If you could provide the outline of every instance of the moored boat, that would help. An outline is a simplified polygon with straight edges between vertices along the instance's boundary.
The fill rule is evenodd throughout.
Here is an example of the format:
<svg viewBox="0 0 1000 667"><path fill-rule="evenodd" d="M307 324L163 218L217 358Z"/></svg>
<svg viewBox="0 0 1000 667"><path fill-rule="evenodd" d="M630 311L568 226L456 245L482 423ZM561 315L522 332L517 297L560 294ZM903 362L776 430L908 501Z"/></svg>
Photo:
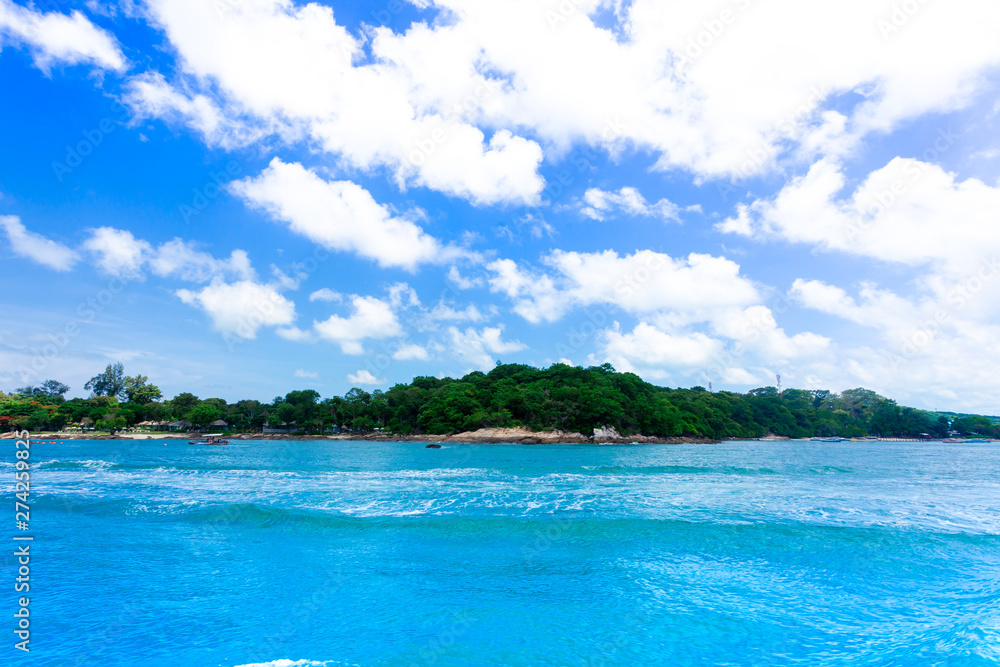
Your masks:
<svg viewBox="0 0 1000 667"><path fill-rule="evenodd" d="M222 432L217 434L207 434L204 438L188 441L188 444L193 445L222 445L229 444L229 440L222 440Z"/></svg>

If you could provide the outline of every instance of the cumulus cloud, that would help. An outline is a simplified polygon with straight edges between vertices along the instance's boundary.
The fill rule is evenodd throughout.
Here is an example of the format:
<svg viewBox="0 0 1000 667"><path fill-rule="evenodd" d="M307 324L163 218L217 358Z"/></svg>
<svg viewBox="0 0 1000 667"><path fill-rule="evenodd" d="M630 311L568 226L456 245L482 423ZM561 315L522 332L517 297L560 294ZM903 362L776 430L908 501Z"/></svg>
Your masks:
<svg viewBox="0 0 1000 667"><path fill-rule="evenodd" d="M381 346L398 361L425 361L450 349L443 341L465 340L465 333L455 339L454 326L445 328L446 323L465 322L483 323L498 312L494 306L485 312L472 303L461 308L442 299L432 307L423 305L415 289L406 283L399 282L387 286L384 297L340 294L328 288L319 289L311 295L310 300L340 304L348 312L330 315L326 320L314 320L310 328L286 327L278 329L277 333L287 340L303 343L329 342L337 344L344 354L358 355L365 353L365 341L395 339ZM499 330L486 328L480 351L514 349L506 347L494 332ZM421 344L407 340L407 335L412 332L429 333L429 340ZM463 349L469 354L469 345L463 345Z"/></svg>
<svg viewBox="0 0 1000 667"><path fill-rule="evenodd" d="M464 277L456 266L450 266L447 276L448 280L454 284L458 289L465 290L483 286L484 282L481 278L470 278Z"/></svg>
<svg viewBox="0 0 1000 667"><path fill-rule="evenodd" d="M316 4L297 6L286 0L265 0L241 4L220 15L212 5L194 0L153 0L147 4L151 19L163 29L185 64L181 78L192 93L181 93L151 72L144 75L133 88L132 104L146 116L181 116L211 141L224 144L241 136L249 140L261 128L290 139L306 134L321 148L357 168L385 167L393 172L400 186L420 185L481 204L537 202L544 183L536 171L542 159L541 146L502 127L488 135L448 107L422 105L415 97L408 73L390 59L379 57L364 65L355 65L364 44L336 22L332 9ZM502 84L497 78L479 77L486 93Z"/></svg>
<svg viewBox="0 0 1000 667"><path fill-rule="evenodd" d="M895 158L885 166L872 172L852 193L842 193L847 181L842 166L831 160L820 160L804 175L787 184L777 195L742 206L737 215L720 224L721 231L766 239L773 238L811 245L824 249L912 266L927 265L936 270L956 274L966 271L971 261L984 259L988 249L1000 246L1000 227L996 223L996 211L1000 209L1000 189L973 178L962 181L936 165L909 158Z"/></svg>
<svg viewBox="0 0 1000 667"><path fill-rule="evenodd" d="M233 250L227 259L221 260L199 249L196 244L177 238L155 247L146 240L136 238L132 232L111 227L101 227L90 231L90 235L81 246L94 257L97 267L106 274L129 279L142 279L146 268L159 277L170 277L192 282L207 282L217 277L234 277L241 280L251 281L257 278L245 250Z"/></svg>
<svg viewBox="0 0 1000 667"><path fill-rule="evenodd" d="M496 366L496 355L520 351L527 347L519 341L505 341L502 337L502 329L498 327L486 327L480 330L471 327L462 331L455 327L449 327L447 333L450 351L457 359L471 368L486 371Z"/></svg>
<svg viewBox="0 0 1000 667"><path fill-rule="evenodd" d="M471 304L462 309L457 309L443 302L440 302L430 310L428 315L431 320L442 321L460 321L479 322L487 318L476 305Z"/></svg>
<svg viewBox="0 0 1000 667"><path fill-rule="evenodd" d="M982 405L978 395L996 385L984 378L984 351L996 347L990 336L1000 311L1000 263L992 249L1000 246L1000 230L995 223L995 211L1000 209L1000 188L971 177L963 180L926 160L896 157L849 188L845 167L837 160L821 159L775 194L740 207L737 214L719 225L720 230L765 242L774 240L799 244L821 252L882 262L910 274L910 279L887 287L869 279L847 287L807 277L795 280L788 294L798 306L851 323L850 336L839 336L838 362L814 374L826 383L841 382L871 386L901 398L914 395L916 386L947 404ZM946 127L935 136L933 152L948 150L957 137ZM955 379L963 375L971 379L956 390Z"/></svg>
<svg viewBox="0 0 1000 667"><path fill-rule="evenodd" d="M227 284L220 278L215 278L210 284L197 291L185 289L177 290L176 294L184 303L200 308L211 320L213 328L220 333L237 336L244 339L255 339L260 327L290 325L296 317L294 304L271 285L245 280Z"/></svg>
<svg viewBox="0 0 1000 667"><path fill-rule="evenodd" d="M275 158L259 176L231 183L229 189L252 205L265 211L276 219L287 222L292 230L329 249L354 252L385 267L399 267L412 270L422 263L447 261L463 254L460 250L443 246L411 220L393 216L385 206L378 204L367 190L350 181L326 181L297 163L289 164Z"/></svg>
<svg viewBox="0 0 1000 667"><path fill-rule="evenodd" d="M323 321L314 323L314 332L322 339L339 344L344 354L358 355L364 353L363 341L367 339L382 339L403 336L403 329L389 302L368 296L354 296L351 300L351 314L347 317L333 315Z"/></svg>
<svg viewBox="0 0 1000 667"><path fill-rule="evenodd" d="M107 227L101 227L91 231L91 236L81 245L92 254L99 269L108 274L119 277L133 279L142 277L142 268L152 252L152 247L147 241L136 238L130 231Z"/></svg>
<svg viewBox="0 0 1000 667"><path fill-rule="evenodd" d="M130 78L125 99L134 109L168 121L185 122L204 137L215 137L221 132L225 121L222 111L205 95L188 96L172 87L160 73L147 73ZM237 142L227 141L219 141L224 145L229 146Z"/></svg>
<svg viewBox="0 0 1000 667"><path fill-rule="evenodd" d="M1000 274L999 264L980 275L981 266L973 268L967 279L957 281L947 290L922 290L912 296L904 296L870 283L863 283L855 292L817 280L797 280L789 294L803 307L850 322L854 336L849 340L841 340L824 365L818 359L799 361L793 376L817 388L865 386L895 398L901 403L932 409L954 404L966 410L993 412L991 388L997 387L1000 329L995 320L998 283L992 278Z"/></svg>
<svg viewBox="0 0 1000 667"><path fill-rule="evenodd" d="M298 378L309 379L319 379L319 375L317 372L307 371L303 369L298 369L294 372L294 376Z"/></svg>
<svg viewBox="0 0 1000 667"><path fill-rule="evenodd" d="M485 267L493 274L489 280L491 290L505 295L514 302L514 311L532 323L557 321L571 308L598 304L616 307L631 313L671 310L698 319L699 314L753 303L760 296L751 281L740 274L740 266L727 259L693 252L685 259L673 258L665 254L646 250L623 256L613 251L582 253L556 250L541 260L552 272L533 272L508 259L496 260Z"/></svg>
<svg viewBox="0 0 1000 667"><path fill-rule="evenodd" d="M309 301L315 301L339 303L343 300L343 295L329 288L322 288L310 294Z"/></svg>
<svg viewBox="0 0 1000 667"><path fill-rule="evenodd" d="M543 146L557 153L580 140L618 154L627 149L652 152L660 169L683 168L703 178L747 176L769 170L782 156L844 153L870 132L886 132L922 114L969 106L983 73L1000 63L1000 46L990 30L1000 19L1000 8L988 0L918 3L913 17L889 0L851 0L824 6L787 0L705 4L640 0L617 7L610 30L604 0L584 0L546 8L531 0L514 0L498 5L467 0L438 0L420 5L446 19L415 23L398 33L384 26L357 38L337 22L332 9L316 4L299 5L285 0L247 1L221 13L199 0L149 0L149 14L180 57L176 84L191 91L173 99L154 86L148 92L148 114L163 115L173 106L211 139L227 136L236 125L294 138L305 137L354 168L388 167L402 187L420 185L481 204L537 202L543 184L537 173ZM191 107L201 95L211 99L223 121L208 121L214 114Z"/></svg>
<svg viewBox="0 0 1000 667"><path fill-rule="evenodd" d="M398 360L427 360L429 356L427 349L419 345L413 344L403 344L393 353L392 358Z"/></svg>
<svg viewBox="0 0 1000 667"><path fill-rule="evenodd" d="M630 187L624 187L616 192L605 191L598 188L591 188L586 191L579 206L581 213L586 216L595 220L603 220L619 212L627 216L640 217L656 217L665 221L670 220L678 220L680 210L678 206L666 199L662 199L653 204L648 203L637 189Z"/></svg>
<svg viewBox="0 0 1000 667"><path fill-rule="evenodd" d="M642 251L623 256L611 251L591 253L556 251L542 258L543 271L523 267L510 260L498 260L488 265L491 288L511 299L514 311L533 324L558 321L574 308L584 308L586 327L573 326L570 337L557 344L556 351L567 358L577 352L589 334L581 330L587 327L595 336L595 352L589 356L592 363L609 361L619 369L634 371L649 379L706 382L705 377L733 384L752 384L787 366L810 367L829 362L834 349L830 338L811 332L789 333L779 325L771 308L761 303L765 295L741 272L741 266L725 258L695 253L685 258L673 258L660 252ZM615 320L617 314L632 315L636 321L630 331Z"/></svg>
<svg viewBox="0 0 1000 667"><path fill-rule="evenodd" d="M220 260L207 253L198 250L194 245L179 238L176 238L159 246L149 259L149 264L153 273L162 277L177 277L183 280L194 282L206 282L219 275L230 274L245 280L253 280L256 276L246 252L242 250L233 250L227 260Z"/></svg>
<svg viewBox="0 0 1000 667"><path fill-rule="evenodd" d="M678 335L665 332L646 322L641 322L630 332L622 332L619 323L603 332L603 354L620 370L643 369L647 375L652 368L658 371L651 374L665 377L665 371L688 371L692 369L707 369L724 348L722 342L699 332Z"/></svg>
<svg viewBox="0 0 1000 667"><path fill-rule="evenodd" d="M725 309L712 313L701 326L695 327L665 313L654 313L642 320L630 331L624 331L618 321L598 333L598 352L593 360L610 361L617 369L632 371L649 378L704 383L715 381L734 386L748 386L770 381L776 372L782 372L786 369L814 369L823 364L832 364L834 350L831 339L811 332L789 335L778 324L771 309L763 305L755 305L740 309Z"/></svg>
<svg viewBox="0 0 1000 667"><path fill-rule="evenodd" d="M354 374L347 374L347 381L353 385L384 385L388 381L385 379L378 379L369 371L363 369Z"/></svg>
<svg viewBox="0 0 1000 667"><path fill-rule="evenodd" d="M13 252L57 271L69 271L79 260L79 255L75 251L64 245L34 232L28 231L17 216L0 216L0 224L5 230Z"/></svg>
<svg viewBox="0 0 1000 667"><path fill-rule="evenodd" d="M0 0L0 38L4 37L15 43L27 45L31 52L36 66L46 72L55 64L74 65L88 63L107 70L120 71L127 67L126 60L112 35L96 26L79 11L74 10L70 15L53 12L42 13L31 7L23 7L8 0Z"/></svg>

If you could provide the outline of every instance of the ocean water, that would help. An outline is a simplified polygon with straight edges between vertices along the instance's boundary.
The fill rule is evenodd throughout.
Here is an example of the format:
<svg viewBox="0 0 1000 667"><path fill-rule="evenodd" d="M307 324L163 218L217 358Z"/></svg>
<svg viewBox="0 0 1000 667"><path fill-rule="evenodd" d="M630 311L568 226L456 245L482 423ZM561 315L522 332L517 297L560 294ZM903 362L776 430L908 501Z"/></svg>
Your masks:
<svg viewBox="0 0 1000 667"><path fill-rule="evenodd" d="M69 441L32 447L31 654L15 651L10 614L3 664L236 666L241 665L565 665L1000 666L1000 444L735 442L692 446L456 446L435 450L404 443L237 441L226 447L191 446L175 441ZM14 612L16 563L5 553L0 574L3 609ZM13 537L13 454L3 469Z"/></svg>

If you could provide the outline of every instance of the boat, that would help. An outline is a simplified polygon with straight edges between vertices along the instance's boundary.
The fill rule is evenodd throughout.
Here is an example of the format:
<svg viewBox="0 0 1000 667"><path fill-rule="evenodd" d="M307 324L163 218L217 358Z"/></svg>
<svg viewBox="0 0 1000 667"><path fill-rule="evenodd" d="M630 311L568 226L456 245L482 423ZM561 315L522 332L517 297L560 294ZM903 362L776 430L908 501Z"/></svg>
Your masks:
<svg viewBox="0 0 1000 667"><path fill-rule="evenodd" d="M188 444L193 445L222 445L229 444L229 440L222 440L222 433L218 433L216 434L206 434L205 437L197 440L192 440L188 441Z"/></svg>

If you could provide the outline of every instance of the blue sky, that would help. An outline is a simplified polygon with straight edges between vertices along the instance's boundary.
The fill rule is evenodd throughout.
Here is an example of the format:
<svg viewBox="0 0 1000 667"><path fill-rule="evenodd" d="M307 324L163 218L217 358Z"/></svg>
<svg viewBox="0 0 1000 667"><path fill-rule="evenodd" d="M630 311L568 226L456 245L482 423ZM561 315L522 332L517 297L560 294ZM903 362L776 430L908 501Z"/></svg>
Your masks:
<svg viewBox="0 0 1000 667"><path fill-rule="evenodd" d="M588 1L300 3L289 0L137 0L27 4L0 0L0 79L5 89L0 169L0 262L6 320L0 327L0 389L57 378L83 396L83 383L113 360L149 377L167 394L264 399L308 386L329 397L355 385L382 389L419 375L456 375L502 362L611 364L659 384L744 391L782 378L784 386L840 390L863 385L918 407L996 413L1000 382L1000 284L994 250L1000 247L1000 149L995 2L962 0L951 3L846 1L830 7L744 0L681 3Z"/></svg>

